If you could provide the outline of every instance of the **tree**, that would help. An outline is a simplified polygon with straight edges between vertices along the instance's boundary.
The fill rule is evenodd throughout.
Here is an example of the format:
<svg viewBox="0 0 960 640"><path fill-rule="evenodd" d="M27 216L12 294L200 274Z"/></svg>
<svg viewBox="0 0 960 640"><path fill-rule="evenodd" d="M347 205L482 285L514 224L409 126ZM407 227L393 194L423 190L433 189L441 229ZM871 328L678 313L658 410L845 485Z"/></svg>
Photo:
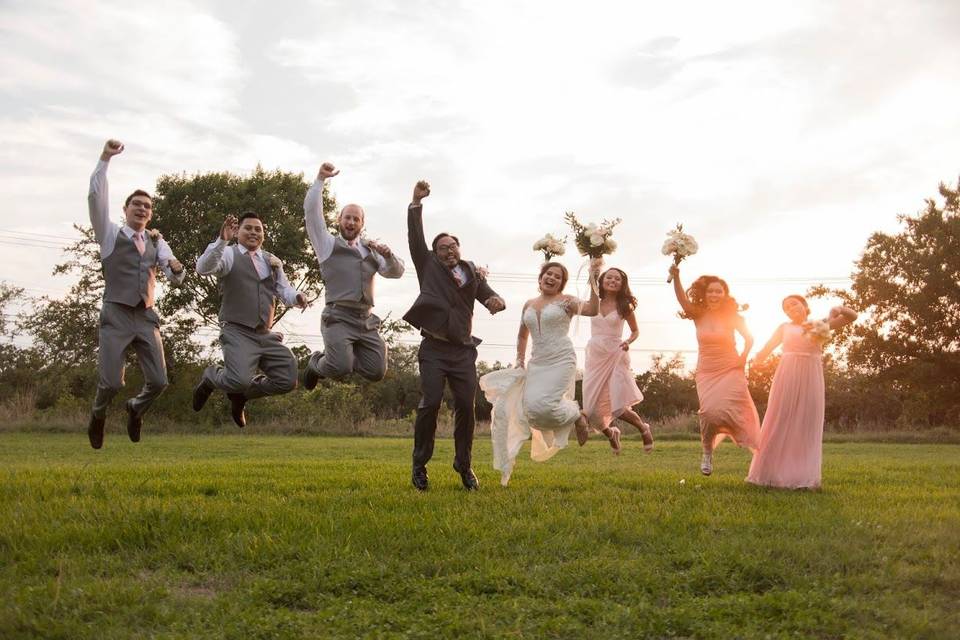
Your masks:
<svg viewBox="0 0 960 640"><path fill-rule="evenodd" d="M261 215L266 229L265 248L283 260L286 274L292 285L307 295L308 300L313 301L320 297L322 289L319 266L306 235L303 218L303 202L308 186L302 175L279 171L267 172L258 166L250 176L239 176L227 172L187 175L165 175L158 178L154 206L153 227L159 229L184 265L193 265L205 249L218 235L225 216L253 210ZM182 287L170 290L158 304L162 316L181 323L184 318L193 317L210 326L216 326L221 297L215 278L197 276L191 271ZM328 226L333 226L333 212L337 204L324 190L324 211ZM280 307L274 319L279 322L288 309Z"/></svg>
<svg viewBox="0 0 960 640"><path fill-rule="evenodd" d="M661 420L696 412L698 407L698 399L693 377L684 371L684 359L679 353L668 359L662 354L656 354L651 357L653 366L647 371L637 376L637 382L644 396L640 411L647 417Z"/></svg>
<svg viewBox="0 0 960 640"><path fill-rule="evenodd" d="M938 190L945 203L940 208L934 199L927 199L925 208L913 216L897 216L904 228L897 234L874 233L868 240L862 256L856 263L850 290L831 290L821 286L810 290L814 296L838 295L847 305L864 313L859 321L840 331L836 342L845 352L849 365L884 382L892 382L901 395L905 421L931 424L943 424L960 420L960 185L953 190L942 183Z"/></svg>

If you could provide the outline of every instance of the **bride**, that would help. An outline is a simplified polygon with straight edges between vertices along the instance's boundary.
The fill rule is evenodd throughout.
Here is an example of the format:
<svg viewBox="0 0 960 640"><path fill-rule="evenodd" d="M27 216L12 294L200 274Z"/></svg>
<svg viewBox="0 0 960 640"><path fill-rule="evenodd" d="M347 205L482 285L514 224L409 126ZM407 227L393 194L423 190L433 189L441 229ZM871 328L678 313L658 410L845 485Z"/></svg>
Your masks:
<svg viewBox="0 0 960 640"><path fill-rule="evenodd" d="M570 431L575 428L580 446L586 442L589 432L588 423L574 397L577 359L573 345L568 335L570 321L574 315L595 316L599 307L596 284L600 264L590 264L591 296L586 302L562 293L569 276L567 269L559 262L546 262L538 274L541 295L526 302L523 308L517 343L517 368L494 371L482 377L479 382L487 398L493 405L491 433L495 469L501 471L501 484L507 486L517 455L525 440L531 439L531 458L539 462L546 461L567 445ZM615 427L608 427L603 430L616 454L620 449L620 431ZM524 365L528 338L532 338L531 360Z"/></svg>

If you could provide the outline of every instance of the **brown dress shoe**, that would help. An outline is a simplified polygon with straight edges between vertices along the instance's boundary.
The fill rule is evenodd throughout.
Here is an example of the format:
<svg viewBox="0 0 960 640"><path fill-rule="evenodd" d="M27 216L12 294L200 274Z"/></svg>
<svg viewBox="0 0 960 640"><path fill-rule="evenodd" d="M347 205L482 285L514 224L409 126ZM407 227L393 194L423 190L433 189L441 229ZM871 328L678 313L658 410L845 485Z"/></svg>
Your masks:
<svg viewBox="0 0 960 640"><path fill-rule="evenodd" d="M246 399L245 395L241 393L231 393L227 395L231 403L231 416L233 420L238 427L243 428L246 424L245 410L244 411Z"/></svg>
<svg viewBox="0 0 960 640"><path fill-rule="evenodd" d="M103 446L104 436L105 418L99 418L93 415L91 415L88 427L88 437L92 448L99 449Z"/></svg>
<svg viewBox="0 0 960 640"><path fill-rule="evenodd" d="M142 419L141 417L137 415L133 408L130 399L125 403L125 407L128 414L127 427L127 432L131 441L135 443L139 442L141 437Z"/></svg>

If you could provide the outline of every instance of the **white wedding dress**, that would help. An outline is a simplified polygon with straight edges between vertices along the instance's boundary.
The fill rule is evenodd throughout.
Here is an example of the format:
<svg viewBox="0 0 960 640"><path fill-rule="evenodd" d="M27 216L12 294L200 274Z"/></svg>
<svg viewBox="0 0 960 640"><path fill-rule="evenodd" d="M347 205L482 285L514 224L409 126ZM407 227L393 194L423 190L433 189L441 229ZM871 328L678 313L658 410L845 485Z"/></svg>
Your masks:
<svg viewBox="0 0 960 640"><path fill-rule="evenodd" d="M580 408L574 398L576 374L576 354L568 333L571 317L568 310L576 301L559 300L548 304L538 313L530 306L523 312L522 321L529 331L532 343L531 357L525 369L517 368L494 371L480 378L480 387L493 405L491 428L494 468L501 472L501 485L508 484L516 459L524 441L531 438L531 458L539 462L546 461L567 445L569 434L580 414Z"/></svg>

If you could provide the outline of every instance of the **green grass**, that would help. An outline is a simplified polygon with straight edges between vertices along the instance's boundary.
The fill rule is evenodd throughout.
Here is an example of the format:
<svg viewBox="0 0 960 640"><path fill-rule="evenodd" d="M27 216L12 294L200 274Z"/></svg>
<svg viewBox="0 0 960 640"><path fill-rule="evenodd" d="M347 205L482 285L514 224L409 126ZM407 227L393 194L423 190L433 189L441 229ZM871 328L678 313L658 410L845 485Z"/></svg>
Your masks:
<svg viewBox="0 0 960 640"><path fill-rule="evenodd" d="M713 477L700 477L696 442L664 442L648 457L633 440L617 460L600 440L565 451L544 465L522 458L509 488L501 488L490 466L489 442L477 440L475 464L483 489L474 495L464 492L451 468L452 442L440 441L430 471L432 490L421 496L409 486L410 440L245 436L159 436L148 433L138 446L111 432L102 451L92 451L81 434L0 434L0 638L402 638L629 638L652 637L727 638L956 638L960 585L960 447L952 445L827 444L822 492L789 492L760 489L743 483L749 455L728 444L718 449Z"/></svg>

